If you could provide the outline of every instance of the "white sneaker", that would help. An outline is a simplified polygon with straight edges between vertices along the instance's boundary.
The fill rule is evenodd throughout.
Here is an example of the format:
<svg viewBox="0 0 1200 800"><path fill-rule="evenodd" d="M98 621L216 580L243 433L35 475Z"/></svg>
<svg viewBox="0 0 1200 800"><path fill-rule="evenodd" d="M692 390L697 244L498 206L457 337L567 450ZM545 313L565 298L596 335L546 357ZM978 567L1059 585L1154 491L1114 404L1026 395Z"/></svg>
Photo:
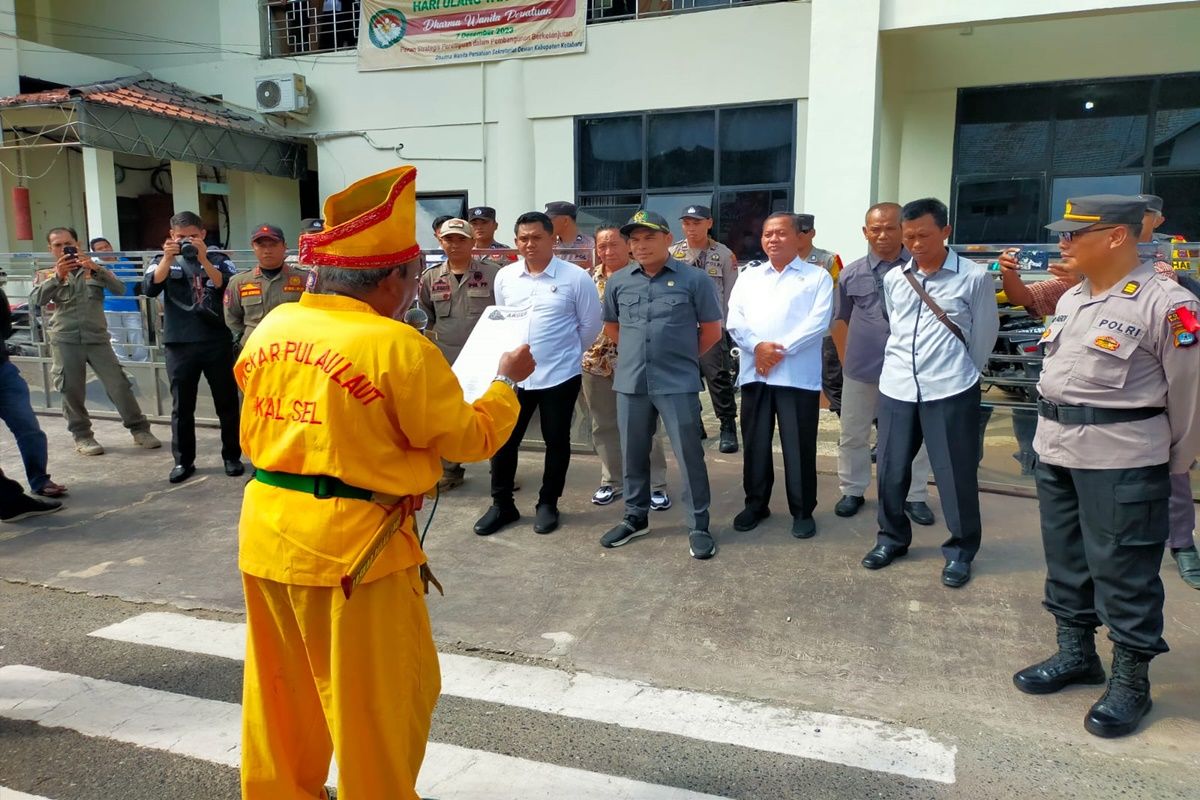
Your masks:
<svg viewBox="0 0 1200 800"><path fill-rule="evenodd" d="M623 494L623 489L611 486L600 486L592 496L591 503L598 505L608 505Z"/></svg>
<svg viewBox="0 0 1200 800"><path fill-rule="evenodd" d="M157 449L162 447L162 442L149 431L138 431L133 433L133 441L139 447L146 449Z"/></svg>
<svg viewBox="0 0 1200 800"><path fill-rule="evenodd" d="M75 444L75 449L78 454L86 456L96 456L101 455L105 452L103 447L92 437L76 439Z"/></svg>
<svg viewBox="0 0 1200 800"><path fill-rule="evenodd" d="M651 510L661 511L669 509L673 503L665 491L655 490L651 492L650 503Z"/></svg>

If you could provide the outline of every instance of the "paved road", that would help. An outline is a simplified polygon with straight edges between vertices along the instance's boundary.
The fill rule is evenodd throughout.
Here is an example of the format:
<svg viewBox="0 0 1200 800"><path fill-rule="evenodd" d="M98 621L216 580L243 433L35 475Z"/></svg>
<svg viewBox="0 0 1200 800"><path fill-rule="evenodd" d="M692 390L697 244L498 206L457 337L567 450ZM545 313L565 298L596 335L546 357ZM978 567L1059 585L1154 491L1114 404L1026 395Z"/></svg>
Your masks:
<svg viewBox="0 0 1200 800"><path fill-rule="evenodd" d="M427 548L449 595L429 602L446 676L421 789L440 800L822 798L1197 797L1195 753L1200 752L1200 696L1195 665L1200 658L1200 597L1167 571L1169 654L1154 664L1156 707L1142 733L1113 743L1083 733L1081 718L1097 692L1088 688L1035 699L1012 690L1009 674L1049 648L1053 635L1039 602L1041 566L1032 501L985 495L985 543L975 581L959 593L938 586L940 527L922 531L911 558L877 575L856 566L874 531L869 511L849 521L832 517L835 481L822 477L817 538L802 543L787 536L787 520L774 518L747 535L716 526L721 552L709 563L688 559L680 509L654 516L654 534L617 551L602 551L595 539L620 513L587 503L598 467L582 456L573 465L561 532L536 537L524 522L486 540L468 533L485 504L486 467L470 466L468 485L441 500ZM64 512L0 530L0 633L0 787L50 800L235 797L241 618L233 545L241 483L220 475L213 432L202 431L202 478L170 488L163 454L134 451L119 426L104 423L97 430L112 452L99 459L64 457L54 462L55 478L72 484L71 506ZM713 452L714 520L728 520L739 507L740 461ZM540 470L536 454L525 455L518 476L531 488ZM65 436L47 419L55 453L65 451ZM12 471L16 453L0 446L0 464Z"/></svg>

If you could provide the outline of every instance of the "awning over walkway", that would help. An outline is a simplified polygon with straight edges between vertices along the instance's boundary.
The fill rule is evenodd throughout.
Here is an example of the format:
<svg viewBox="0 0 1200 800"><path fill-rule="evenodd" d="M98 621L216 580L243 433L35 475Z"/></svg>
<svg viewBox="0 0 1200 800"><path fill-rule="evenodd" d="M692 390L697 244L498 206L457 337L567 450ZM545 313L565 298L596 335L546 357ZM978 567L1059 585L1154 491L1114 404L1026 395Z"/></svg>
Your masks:
<svg viewBox="0 0 1200 800"><path fill-rule="evenodd" d="M15 131L22 140L36 139L44 143L72 143L118 152L298 179L306 164L303 140L289 136L248 114L231 108L219 100L143 74L110 81L0 98L0 112L6 129ZM20 109L61 109L66 117L48 120L41 114L34 125L22 124Z"/></svg>

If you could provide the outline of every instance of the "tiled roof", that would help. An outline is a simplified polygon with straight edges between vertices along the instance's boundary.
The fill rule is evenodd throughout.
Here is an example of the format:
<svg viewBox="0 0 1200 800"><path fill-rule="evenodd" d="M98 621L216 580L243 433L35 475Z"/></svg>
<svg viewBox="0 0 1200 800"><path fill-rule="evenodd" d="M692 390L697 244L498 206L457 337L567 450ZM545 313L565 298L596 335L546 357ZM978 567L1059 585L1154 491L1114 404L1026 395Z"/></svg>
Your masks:
<svg viewBox="0 0 1200 800"><path fill-rule="evenodd" d="M283 132L249 115L232 109L219 100L202 95L175 84L155 79L144 74L81 86L29 93L0 98L0 109L27 106L61 105L81 100L91 104L110 106L153 115L279 138Z"/></svg>

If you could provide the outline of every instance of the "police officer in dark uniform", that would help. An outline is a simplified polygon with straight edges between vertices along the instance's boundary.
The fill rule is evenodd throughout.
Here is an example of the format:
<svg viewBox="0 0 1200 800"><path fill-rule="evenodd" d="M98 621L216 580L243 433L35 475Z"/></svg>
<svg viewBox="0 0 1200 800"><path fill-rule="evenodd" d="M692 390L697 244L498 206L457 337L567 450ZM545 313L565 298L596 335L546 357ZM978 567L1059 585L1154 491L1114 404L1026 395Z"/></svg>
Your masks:
<svg viewBox="0 0 1200 800"><path fill-rule="evenodd" d="M711 237L713 222L711 209L702 205L692 205L683 209L680 218L686 236L671 246L671 257L703 270L712 280L723 314L727 319L729 301L738 273L736 257L728 247ZM735 453L739 448L737 434L737 408L734 393L734 380L730 339L727 333L717 344L701 357L701 370L711 398L714 412L720 423L719 450L723 453Z"/></svg>
<svg viewBox="0 0 1200 800"><path fill-rule="evenodd" d="M195 473L196 442L194 417L200 376L207 378L220 424L224 472L231 477L244 474L239 437L238 389L233 376L234 354L232 337L223 315L223 296L226 283L236 272L233 262L221 253L208 251L204 241L205 231L202 220L194 212L180 212L170 219L170 237L165 241L163 254L144 274L144 294L148 297L163 295L164 327L162 338L172 397L172 450L176 463L168 476L171 483L180 483Z"/></svg>
<svg viewBox="0 0 1200 800"><path fill-rule="evenodd" d="M1039 386L1036 477L1047 571L1044 605L1056 618L1058 651L1048 659L1014 674L1016 688L1031 694L1051 693L1075 683L1100 685L1107 678L1093 642L1096 626L1106 624L1115 647L1107 690L1086 715L1084 728L1100 737L1130 734L1150 708L1149 660L1168 649L1162 637L1164 589L1159 575L1168 529L1170 474L1186 471L1200 449L1200 348L1198 344L1200 301L1139 257L1136 244L1146 202L1136 196L1096 195L1068 200L1063 218L1047 227L1059 234L1064 261L1085 280L1063 296L1043 337L1046 353Z"/></svg>

